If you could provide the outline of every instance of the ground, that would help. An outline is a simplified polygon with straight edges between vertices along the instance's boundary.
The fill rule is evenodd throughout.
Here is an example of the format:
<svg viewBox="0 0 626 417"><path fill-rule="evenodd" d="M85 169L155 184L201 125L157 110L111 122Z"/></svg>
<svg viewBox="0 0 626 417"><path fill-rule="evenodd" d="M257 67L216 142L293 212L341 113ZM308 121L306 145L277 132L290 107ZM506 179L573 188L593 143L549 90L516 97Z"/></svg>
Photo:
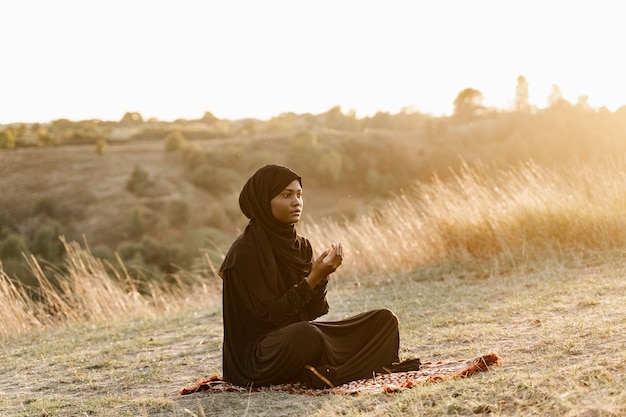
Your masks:
<svg viewBox="0 0 626 417"><path fill-rule="evenodd" d="M244 394L196 394L180 397L177 390L211 374L220 374L222 329L219 302L212 301L186 312L133 318L118 322L85 324L49 330L1 341L0 373L5 376L0 383L2 416L80 416L297 415L424 415L429 416L479 414L522 415L616 416L626 414L626 352L626 325L623 320L626 302L623 260L620 256L585 260L581 257L503 272L493 268L474 274L440 270L422 271L359 285L349 282L330 284L331 320L366 310L383 307L392 309L400 319L401 357L419 356L424 361L468 358L491 352L500 354L503 365L468 379L423 386L395 395L337 396L313 397L272 392Z"/></svg>

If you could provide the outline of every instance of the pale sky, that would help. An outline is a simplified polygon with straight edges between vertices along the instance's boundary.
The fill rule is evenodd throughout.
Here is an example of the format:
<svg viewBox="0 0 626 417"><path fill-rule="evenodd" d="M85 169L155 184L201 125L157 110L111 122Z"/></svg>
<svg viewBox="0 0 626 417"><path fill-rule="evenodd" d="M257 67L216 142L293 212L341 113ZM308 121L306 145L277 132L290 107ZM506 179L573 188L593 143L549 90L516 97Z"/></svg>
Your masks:
<svg viewBox="0 0 626 417"><path fill-rule="evenodd" d="M251 117L265 119L287 112L319 114L339 104L344 111L355 110L360 118L380 110L395 113L405 106L432 115L450 114L455 96L468 86L483 92L485 106L511 108L519 74L528 79L531 104L545 108L552 84L559 85L565 98L574 104L579 96L588 94L590 105L615 110L626 103L626 61L623 57L626 32L620 2L603 0L584 1L512 0L381 0L217 0L3 0L0 4L0 123L49 121L57 118L119 120L126 111L138 111L143 117L164 120L200 118L207 110L224 119Z"/></svg>

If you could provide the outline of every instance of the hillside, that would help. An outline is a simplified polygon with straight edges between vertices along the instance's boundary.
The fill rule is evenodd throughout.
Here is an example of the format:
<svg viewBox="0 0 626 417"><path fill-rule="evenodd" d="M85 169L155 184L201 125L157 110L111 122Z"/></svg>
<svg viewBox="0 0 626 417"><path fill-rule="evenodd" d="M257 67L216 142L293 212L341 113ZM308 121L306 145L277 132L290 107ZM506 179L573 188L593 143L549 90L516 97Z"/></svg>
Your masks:
<svg viewBox="0 0 626 417"><path fill-rule="evenodd" d="M39 200L46 198L54 199L68 220L74 237L84 234L91 243L95 244L123 237L126 219L132 207L140 202L126 189L125 185L135 165L140 165L158 180L159 196L153 199L154 203L172 198L178 195L193 194L193 201L197 201L198 205L207 204L209 197L187 185L183 178L181 164L163 152L163 147L155 143L146 142L111 146L103 156L99 156L91 146L65 146L42 149L36 148L26 148L0 153L0 187L3 191L2 209L6 209L19 223L28 217Z"/></svg>
<svg viewBox="0 0 626 417"><path fill-rule="evenodd" d="M0 211L7 211L19 224L31 216L38 201L45 199L55 200L59 214L70 227L69 233L80 241L83 235L87 237L89 243L95 245L124 239L129 214L134 207L144 205L158 213L163 210L167 202L177 199L185 200L191 207L192 225L218 228L227 233L246 223L239 212L236 198L242 184L252 172L249 168L231 167L239 173L239 181L235 183L229 196L217 195L190 183L181 153L165 153L163 141L137 141L110 145L103 155L98 155L92 145L69 145L41 148L23 148L0 152L0 189L2 193ZM344 194L342 186L324 187L322 194L320 186L304 178L307 194L315 197L306 200L306 217L319 219L329 216L334 216L352 206L350 200L357 200L356 190L352 188L350 195ZM249 139L234 138L193 141L194 145L205 151L245 145L255 141L262 143L264 154L259 160L258 167L265 163L286 163L284 154L285 138L272 138L261 137ZM147 172L156 185L151 196L137 197L127 190L126 185L136 165ZM212 219L211 215L220 210L234 211L228 218ZM225 202L233 207L219 207Z"/></svg>

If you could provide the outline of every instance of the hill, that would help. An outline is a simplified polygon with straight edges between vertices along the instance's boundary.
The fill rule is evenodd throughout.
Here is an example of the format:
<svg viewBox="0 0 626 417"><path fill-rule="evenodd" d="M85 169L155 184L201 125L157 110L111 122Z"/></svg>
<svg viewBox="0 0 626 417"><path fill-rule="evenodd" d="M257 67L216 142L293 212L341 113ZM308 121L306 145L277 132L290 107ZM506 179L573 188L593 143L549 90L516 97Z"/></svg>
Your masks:
<svg viewBox="0 0 626 417"><path fill-rule="evenodd" d="M167 152L163 141L137 141L113 143L100 155L92 145L66 145L41 148L27 147L0 152L0 189L2 193L0 212L11 219L8 226L0 224L0 245L12 230L24 237L33 252L50 261L55 261L32 249L41 229L48 224L55 224L54 230L68 239L87 243L98 256L112 260L114 251L122 253L123 258L131 264L137 259L132 245L146 245L146 238L167 249L176 243L184 247L176 252L185 254L164 260L188 268L202 246L217 246L222 250L247 223L238 208L238 193L245 180L259 167L267 163L287 164L288 136L276 137L259 136L252 138L234 138L199 140L191 142L186 151ZM328 186L305 179L306 194L317 197L307 199L306 210L308 219L344 215L356 212L355 204L364 205L362 197L354 187L347 194L341 185ZM131 192L129 182L138 169L149 182L145 192ZM208 161L195 170L189 168L189 153L214 157L216 162ZM9 272L19 271L10 260L4 255L5 270ZM47 246L54 245L55 236L48 236ZM133 220L140 223L138 232L133 229ZM148 256L144 251L141 265L146 264Z"/></svg>

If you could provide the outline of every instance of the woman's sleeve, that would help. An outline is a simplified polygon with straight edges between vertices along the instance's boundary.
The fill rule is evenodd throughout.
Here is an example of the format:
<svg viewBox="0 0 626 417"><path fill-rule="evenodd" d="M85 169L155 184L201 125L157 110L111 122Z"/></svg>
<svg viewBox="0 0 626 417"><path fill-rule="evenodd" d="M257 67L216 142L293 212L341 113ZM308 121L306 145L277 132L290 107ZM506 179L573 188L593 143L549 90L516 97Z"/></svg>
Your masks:
<svg viewBox="0 0 626 417"><path fill-rule="evenodd" d="M329 312L329 307L326 296L327 292L328 279L329 278L325 279L313 289L314 294L311 298L306 307L307 316L308 320L314 320L319 317Z"/></svg>
<svg viewBox="0 0 626 417"><path fill-rule="evenodd" d="M239 276L235 270L230 270L224 281L225 286L224 291L236 292L243 305L239 308L244 308L248 310L255 320L270 328L274 328L279 327L293 320L294 316L298 314L317 293L310 287L304 278L296 285L291 288L282 296L277 295L275 298L267 302L260 300L254 292L248 287L243 279Z"/></svg>

